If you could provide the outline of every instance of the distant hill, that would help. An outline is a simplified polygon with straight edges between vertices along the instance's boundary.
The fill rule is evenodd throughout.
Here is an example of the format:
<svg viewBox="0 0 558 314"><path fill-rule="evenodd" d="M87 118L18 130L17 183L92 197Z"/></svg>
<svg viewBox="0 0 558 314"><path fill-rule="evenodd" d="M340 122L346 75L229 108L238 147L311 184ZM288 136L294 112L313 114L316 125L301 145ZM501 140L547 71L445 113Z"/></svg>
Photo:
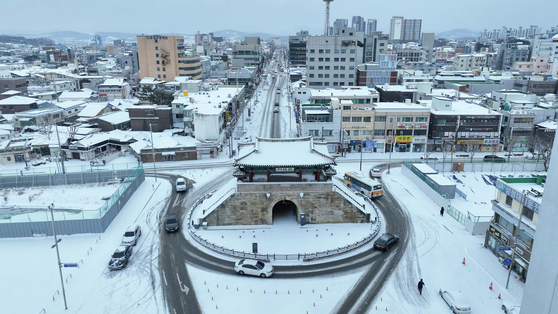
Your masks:
<svg viewBox="0 0 558 314"><path fill-rule="evenodd" d="M279 36L273 35L265 33L249 33L228 29L226 30L215 31L214 30L213 35L217 37L223 37L230 40L235 41L240 41L244 39L244 37L260 37L260 39L264 40L268 40L274 37L281 37Z"/></svg>
<svg viewBox="0 0 558 314"><path fill-rule="evenodd" d="M466 29L454 29L452 30L438 33L434 33L436 38L441 38L457 40L462 39L476 39L479 35L480 32Z"/></svg>
<svg viewBox="0 0 558 314"><path fill-rule="evenodd" d="M54 41L48 38L27 38L20 36L19 36L0 35L0 42L5 43L21 44L36 45L44 45L42 46L54 45L55 43Z"/></svg>

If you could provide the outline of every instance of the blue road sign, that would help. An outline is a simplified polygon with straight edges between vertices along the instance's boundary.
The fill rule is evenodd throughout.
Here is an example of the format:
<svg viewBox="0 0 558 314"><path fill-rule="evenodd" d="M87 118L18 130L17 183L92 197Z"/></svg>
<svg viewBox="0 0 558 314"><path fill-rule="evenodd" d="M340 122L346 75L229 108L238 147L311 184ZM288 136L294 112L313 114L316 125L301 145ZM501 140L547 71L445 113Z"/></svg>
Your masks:
<svg viewBox="0 0 558 314"><path fill-rule="evenodd" d="M63 267L78 267L78 264L76 263L65 263L64 262Z"/></svg>
<svg viewBox="0 0 558 314"><path fill-rule="evenodd" d="M512 260L508 258L509 259L505 259L504 261L504 265L507 266L511 265L512 261Z"/></svg>
<svg viewBox="0 0 558 314"><path fill-rule="evenodd" d="M234 140L239 141L241 139L239 138L234 138Z"/></svg>
<svg viewBox="0 0 558 314"><path fill-rule="evenodd" d="M509 247L501 247L497 250L501 251L505 251L510 250L512 249Z"/></svg>

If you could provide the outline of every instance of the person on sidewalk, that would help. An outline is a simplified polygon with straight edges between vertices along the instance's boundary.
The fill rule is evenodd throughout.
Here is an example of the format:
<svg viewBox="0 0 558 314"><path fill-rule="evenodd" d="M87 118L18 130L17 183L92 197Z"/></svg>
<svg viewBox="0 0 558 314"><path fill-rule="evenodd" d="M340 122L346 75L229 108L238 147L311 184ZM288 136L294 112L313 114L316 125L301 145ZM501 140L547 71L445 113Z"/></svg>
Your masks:
<svg viewBox="0 0 558 314"><path fill-rule="evenodd" d="M420 294L422 294L423 286L426 284L423 281L423 279L419 279L421 280L418 283L418 289Z"/></svg>
<svg viewBox="0 0 558 314"><path fill-rule="evenodd" d="M444 211L444 207L442 206L440 212L440 214L443 218Z"/></svg>

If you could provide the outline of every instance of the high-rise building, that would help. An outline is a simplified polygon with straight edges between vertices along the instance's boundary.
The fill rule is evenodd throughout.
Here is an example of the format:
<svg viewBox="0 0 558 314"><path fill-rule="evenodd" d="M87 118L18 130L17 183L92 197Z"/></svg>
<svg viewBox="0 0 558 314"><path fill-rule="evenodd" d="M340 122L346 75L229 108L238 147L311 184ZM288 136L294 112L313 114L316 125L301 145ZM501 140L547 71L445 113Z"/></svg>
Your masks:
<svg viewBox="0 0 558 314"><path fill-rule="evenodd" d="M185 49L183 36L147 35L137 36L138 55L140 70L140 78L148 77L152 77L169 82L174 80L178 76L189 76L193 79L201 79L201 61L200 56L196 53Z"/></svg>
<svg viewBox="0 0 558 314"><path fill-rule="evenodd" d="M365 32L366 28L366 23L363 17L361 16L353 16L352 18L352 22L351 27L355 28L355 31L360 32Z"/></svg>
<svg viewBox="0 0 558 314"><path fill-rule="evenodd" d="M423 33L422 36L422 46L425 51L426 62L428 62L428 63L432 62L433 54L434 41L435 37L435 33Z"/></svg>
<svg viewBox="0 0 558 314"><path fill-rule="evenodd" d="M401 16L395 16L391 18L390 33L390 41L398 43L403 42L420 41L422 23L422 19L405 19Z"/></svg>
<svg viewBox="0 0 558 314"><path fill-rule="evenodd" d="M339 32L341 28L348 27L348 19L336 19L333 24L333 33L330 35L339 35Z"/></svg>
<svg viewBox="0 0 558 314"><path fill-rule="evenodd" d="M308 31L301 31L297 32L296 36L289 36L289 61L293 67L296 66L306 66L306 51L307 53L306 47L307 43L306 43L308 35Z"/></svg>
<svg viewBox="0 0 558 314"><path fill-rule="evenodd" d="M558 234L555 230L555 227L558 223L558 211L556 211L556 205L558 202L558 194L554 191L558 191L558 152L556 152L558 145L554 138L554 151L551 158L547 176L547 180L545 184L540 207L537 211L538 215L536 230L536 241L533 241L533 247L529 267L529 275L526 282L521 307L521 314L534 313L558 313L558 267L556 267L556 255L555 251L551 249L558 241ZM521 208L525 211L527 202L522 202ZM520 248L519 245L516 249L516 253L519 254ZM520 232L520 242L523 238ZM531 194L528 190L527 195Z"/></svg>
<svg viewBox="0 0 558 314"><path fill-rule="evenodd" d="M364 46L365 50L364 51L362 63L378 62L379 60L380 53L387 49L388 41L388 35L381 32L374 32L364 36Z"/></svg>
<svg viewBox="0 0 558 314"><path fill-rule="evenodd" d="M375 19L368 19L366 25L366 33L364 34L368 35L372 34L372 33L377 31L377 20Z"/></svg>

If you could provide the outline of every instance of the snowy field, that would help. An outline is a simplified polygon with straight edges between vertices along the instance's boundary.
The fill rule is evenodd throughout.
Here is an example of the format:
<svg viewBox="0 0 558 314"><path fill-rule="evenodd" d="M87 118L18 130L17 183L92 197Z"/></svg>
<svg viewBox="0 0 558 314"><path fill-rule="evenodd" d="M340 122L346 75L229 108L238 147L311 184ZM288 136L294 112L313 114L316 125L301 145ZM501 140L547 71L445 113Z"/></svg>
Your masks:
<svg viewBox="0 0 558 314"><path fill-rule="evenodd" d="M11 271L3 271L0 292L2 298L1 313L39 313L44 309L46 313L78 313L82 314L113 313L160 313L165 308L158 271L159 224L158 217L164 208L166 198L170 195L172 185L165 181L154 182L153 178L146 179L106 231L102 234L61 236L60 249L62 263L79 263L79 268L63 268L68 307L65 312L61 291L60 279L57 264L56 250L50 248L54 241L52 237L36 238L0 239L0 249L3 257L0 261L0 268ZM142 227L142 235L134 249L129 265L123 270L110 272L107 267L110 257L121 241L122 235L127 228L135 223Z"/></svg>
<svg viewBox="0 0 558 314"><path fill-rule="evenodd" d="M489 250L482 247L484 236L471 236L461 224L448 215L441 217L439 213L439 207L415 185L401 173L400 168L392 168L391 174L383 174L383 181L409 214L412 222L414 238L388 284L374 304L370 313L374 313L376 306L383 311L387 306L389 312L401 314L414 313L449 313L449 309L438 294L439 288L458 290L462 292L472 308L472 313L501 313L501 301L521 302L524 284L519 281L516 275L512 273L509 289L505 289L507 272ZM422 277L426 285L422 295L418 295L417 284ZM485 202L489 202L494 197L492 193ZM493 291L488 289L493 282ZM467 264L462 264L464 257ZM496 298L501 294L501 300Z"/></svg>

